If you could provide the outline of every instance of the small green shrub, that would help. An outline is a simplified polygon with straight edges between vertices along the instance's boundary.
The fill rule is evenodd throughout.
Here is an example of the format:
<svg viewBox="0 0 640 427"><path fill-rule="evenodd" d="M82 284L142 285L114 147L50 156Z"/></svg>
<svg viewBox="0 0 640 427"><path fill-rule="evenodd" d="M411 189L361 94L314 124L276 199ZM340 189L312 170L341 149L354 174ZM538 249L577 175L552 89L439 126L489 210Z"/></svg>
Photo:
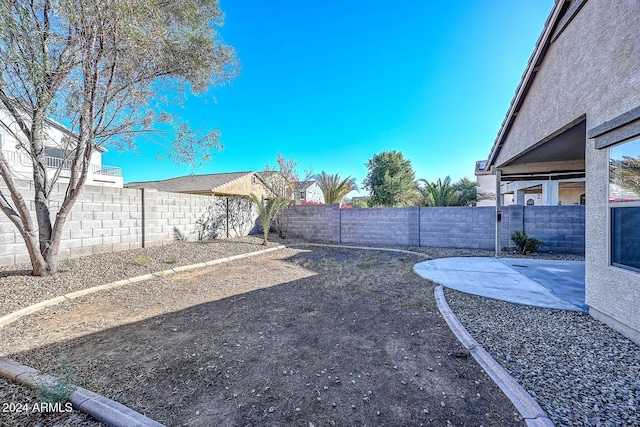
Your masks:
<svg viewBox="0 0 640 427"><path fill-rule="evenodd" d="M532 237L527 236L526 232L517 230L510 235L511 239L514 243L520 253L524 254L536 252L544 243L544 242Z"/></svg>
<svg viewBox="0 0 640 427"><path fill-rule="evenodd" d="M68 259L64 261L64 265L65 265L67 269L71 270L75 270L77 267L77 261L73 259Z"/></svg>
<svg viewBox="0 0 640 427"><path fill-rule="evenodd" d="M45 403L55 404L55 403L68 401L71 395L76 391L77 387L70 381L73 369L67 362L62 362L62 376L51 381L45 380L36 380L36 386L35 390L36 394L41 401Z"/></svg>
<svg viewBox="0 0 640 427"><path fill-rule="evenodd" d="M174 254L173 254L167 259L167 263L171 264L175 264L177 261L177 256Z"/></svg>
<svg viewBox="0 0 640 427"><path fill-rule="evenodd" d="M57 379L52 383L45 383L43 382L39 383L35 391L37 396L42 402L54 404L58 402L63 402L67 401L77 388L77 387L65 379Z"/></svg>
<svg viewBox="0 0 640 427"><path fill-rule="evenodd" d="M141 256L143 255L139 256L135 259L134 258L133 263L140 266L144 266L147 265L150 260L151 259L147 256Z"/></svg>

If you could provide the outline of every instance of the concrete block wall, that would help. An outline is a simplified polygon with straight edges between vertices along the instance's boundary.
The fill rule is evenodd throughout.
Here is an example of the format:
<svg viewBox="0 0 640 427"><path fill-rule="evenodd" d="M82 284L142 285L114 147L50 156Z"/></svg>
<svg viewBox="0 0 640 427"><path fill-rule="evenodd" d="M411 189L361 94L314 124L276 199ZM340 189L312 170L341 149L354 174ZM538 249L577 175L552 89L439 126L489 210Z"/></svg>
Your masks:
<svg viewBox="0 0 640 427"><path fill-rule="evenodd" d="M431 207L420 209L420 246L435 247L485 249L495 249L495 207Z"/></svg>
<svg viewBox="0 0 640 427"><path fill-rule="evenodd" d="M214 204L218 198L210 196L171 193L148 189L130 189L85 185L66 221L59 250L60 259L64 259L99 253L132 249L144 246L152 246L168 244L176 240L176 228L180 235L189 240L198 239L196 228L197 221L207 214L207 209ZM29 263L29 256L24 241L14 225L4 214L0 212L0 265L8 265ZM53 221L64 196L65 185L58 185L52 192L50 199L51 216ZM18 180L16 184L25 198L32 197L33 191L32 183ZM257 214L254 210L248 219L250 224L243 228L246 235L254 227ZM33 201L28 203L33 221L36 222ZM220 237L226 237L224 230L220 230ZM4 194L8 194L5 187L0 186Z"/></svg>
<svg viewBox="0 0 640 427"><path fill-rule="evenodd" d="M12 265L16 263L20 263L29 262L29 257L23 239L12 222L7 217L4 213L0 212L0 265ZM14 185L24 194L29 194L33 192L31 184L27 181L20 181L16 180ZM8 200L11 200L3 181L0 179L0 189ZM34 214L34 204L31 200L26 203L33 217ZM66 229L65 233L70 233Z"/></svg>
<svg viewBox="0 0 640 427"><path fill-rule="evenodd" d="M527 207L524 211L524 228L528 234L544 242L541 250L565 253L585 254L585 206L534 206Z"/></svg>
<svg viewBox="0 0 640 427"><path fill-rule="evenodd" d="M287 213L290 224L288 233L309 240L361 245L423 246L433 247L461 248L495 250L495 207L459 207L339 209L337 205L324 205L302 206L298 205L289 209ZM509 237L514 230L522 230L546 243L540 250L567 253L584 254L585 224L584 206L530 206L512 205L503 208L500 231L500 247L514 246Z"/></svg>
<svg viewBox="0 0 640 427"><path fill-rule="evenodd" d="M341 215L340 242L347 244L376 245L411 246L419 246L419 207L408 207L404 208L356 208L339 210Z"/></svg>
<svg viewBox="0 0 640 427"><path fill-rule="evenodd" d="M340 218L341 210L338 203L330 205L290 205L283 213L286 219L287 234L304 238L304 239L311 240L335 243L340 243Z"/></svg>

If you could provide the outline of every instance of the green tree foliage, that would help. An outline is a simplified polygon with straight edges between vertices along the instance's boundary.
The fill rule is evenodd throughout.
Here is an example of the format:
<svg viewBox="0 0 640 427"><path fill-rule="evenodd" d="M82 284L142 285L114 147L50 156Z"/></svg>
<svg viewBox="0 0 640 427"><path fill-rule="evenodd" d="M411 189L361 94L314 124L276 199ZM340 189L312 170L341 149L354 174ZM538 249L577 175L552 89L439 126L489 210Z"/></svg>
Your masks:
<svg viewBox="0 0 640 427"><path fill-rule="evenodd" d="M368 169L368 173L363 182L364 188L368 190L371 195L369 201L369 206L386 206L388 207L409 205L415 197L415 173L411 164L410 160L404 158L403 153L393 150L391 151L384 151L373 156L366 165Z"/></svg>
<svg viewBox="0 0 640 427"><path fill-rule="evenodd" d="M471 206L484 196L476 191L479 184L465 177L454 183L452 183L451 179L448 175L444 180L439 179L431 183L425 179L419 179L416 186L419 196L418 205L423 206Z"/></svg>
<svg viewBox="0 0 640 427"><path fill-rule="evenodd" d="M321 173L316 175L315 179L322 190L324 195L324 203L327 204L341 203L342 199L350 192L358 189L354 179L350 176L344 179L340 178L339 174L334 174L330 175L323 171Z"/></svg>
<svg viewBox="0 0 640 427"><path fill-rule="evenodd" d="M359 198L347 199L344 202L345 205L348 205L354 208L368 208L369 206L369 198L367 197L357 197Z"/></svg>
<svg viewBox="0 0 640 427"><path fill-rule="evenodd" d="M25 197L16 187L9 162L0 151L0 174L7 190L0 190L0 208L18 229L26 243L35 275L47 275L56 273L59 245L65 222L87 178L92 153L100 146L110 145L123 149L133 149L135 137L145 135L166 148L175 161L195 163L208 160L212 149L219 148L218 131L196 132L188 124L165 112L163 108L179 104L185 92L205 93L209 87L225 83L237 74L237 62L232 48L222 42L217 32L223 16L216 0L179 0L155 2L144 0L14 0L0 2L0 105L6 114L0 124L20 145L22 152L29 155L33 168L33 196ZM77 136L57 142L70 171L65 195L56 213L49 210L49 198L58 173L49 177L45 154L45 140L49 139L46 123L50 117L67 124ZM34 200L35 222L29 210L27 200Z"/></svg>
<svg viewBox="0 0 640 427"><path fill-rule="evenodd" d="M262 195L259 199L253 192L249 197L253 203L257 206L259 213L259 219L263 228L263 235L264 239L262 244L265 246L267 245L269 230L274 219L282 209L284 209L291 201L291 199L286 197L276 197L266 198Z"/></svg>

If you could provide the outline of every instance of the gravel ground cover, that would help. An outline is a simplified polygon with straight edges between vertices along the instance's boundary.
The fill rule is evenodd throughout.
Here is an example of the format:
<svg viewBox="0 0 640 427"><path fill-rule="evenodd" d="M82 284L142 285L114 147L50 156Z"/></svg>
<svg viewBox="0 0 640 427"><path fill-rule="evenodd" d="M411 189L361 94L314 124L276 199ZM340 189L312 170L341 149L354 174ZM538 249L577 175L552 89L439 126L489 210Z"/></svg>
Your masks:
<svg viewBox="0 0 640 427"><path fill-rule="evenodd" d="M473 336L539 403L557 426L640 426L640 347L616 332L584 313L531 307L499 301L445 289L445 296L452 310Z"/></svg>
<svg viewBox="0 0 640 427"><path fill-rule="evenodd" d="M29 265L21 265L0 267L0 317L7 314L38 302L71 292L154 272L260 250L266 248L261 245L262 239L257 236L248 236L243 238L214 240L186 243L175 243L170 245L136 249L127 251L98 254L61 261L58 275L48 277L32 277ZM268 247L276 246L285 242L271 235ZM287 238L287 242L293 241Z"/></svg>
<svg viewBox="0 0 640 427"><path fill-rule="evenodd" d="M61 375L65 366L72 366L71 381L121 402L168 425L437 425L523 425L517 411L469 355L463 351L434 306L433 285L414 274L411 267L423 257L403 254L309 247L289 249L190 272L181 273L94 294L42 310L0 330L0 351L11 350L11 358L49 373Z"/></svg>

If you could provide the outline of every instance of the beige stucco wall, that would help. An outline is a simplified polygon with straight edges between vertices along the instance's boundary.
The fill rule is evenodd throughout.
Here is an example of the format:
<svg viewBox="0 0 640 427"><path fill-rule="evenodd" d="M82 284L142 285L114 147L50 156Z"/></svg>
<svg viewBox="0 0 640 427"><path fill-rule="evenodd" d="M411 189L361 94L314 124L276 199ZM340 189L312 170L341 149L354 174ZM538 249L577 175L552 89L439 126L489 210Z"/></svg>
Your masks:
<svg viewBox="0 0 640 427"><path fill-rule="evenodd" d="M252 193L257 195L257 197L268 196L266 188L256 176L255 183L252 183L252 175L248 174L227 184L216 189L216 193L220 193L240 195L249 195Z"/></svg>
<svg viewBox="0 0 640 427"><path fill-rule="evenodd" d="M585 114L587 130L614 118L640 105L640 4L639 0L589 0L569 25L549 49L496 162L498 166ZM586 303L598 312L600 319L613 318L630 328L625 333L631 336L640 330L640 274L609 266L607 189L608 150L595 150L593 140L586 140L586 174L587 178L586 215Z"/></svg>

